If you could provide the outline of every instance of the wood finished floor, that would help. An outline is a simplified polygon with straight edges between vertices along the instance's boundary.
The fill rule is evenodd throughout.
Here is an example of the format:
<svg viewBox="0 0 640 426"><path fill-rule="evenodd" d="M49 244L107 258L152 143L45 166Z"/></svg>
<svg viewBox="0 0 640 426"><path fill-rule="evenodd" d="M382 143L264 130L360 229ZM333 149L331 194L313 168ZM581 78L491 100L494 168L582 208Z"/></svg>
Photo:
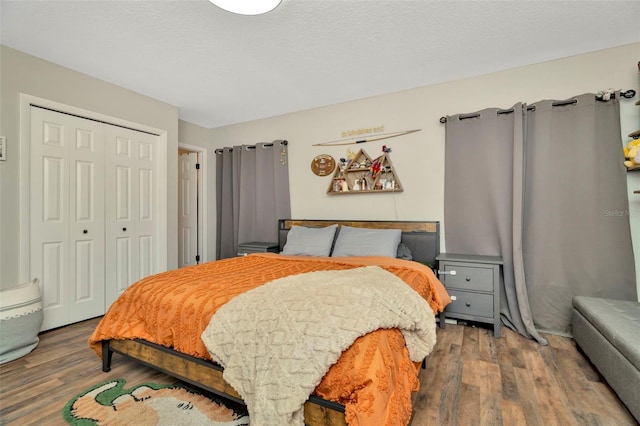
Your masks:
<svg viewBox="0 0 640 426"><path fill-rule="evenodd" d="M417 397L412 426L443 425L638 425L635 420L591 365L577 349L572 339L547 334L550 345L542 346L504 328L502 339L494 339L489 329L447 324L446 329L438 329L438 342L427 363L427 369L421 372L422 387ZM112 372L101 372L101 362L85 342L99 320L94 319L41 334L40 345L30 355L0 366L0 425L65 425L60 412L70 398L95 384L114 378L125 378L130 386L149 380L159 383L180 383L175 379L114 354Z"/></svg>

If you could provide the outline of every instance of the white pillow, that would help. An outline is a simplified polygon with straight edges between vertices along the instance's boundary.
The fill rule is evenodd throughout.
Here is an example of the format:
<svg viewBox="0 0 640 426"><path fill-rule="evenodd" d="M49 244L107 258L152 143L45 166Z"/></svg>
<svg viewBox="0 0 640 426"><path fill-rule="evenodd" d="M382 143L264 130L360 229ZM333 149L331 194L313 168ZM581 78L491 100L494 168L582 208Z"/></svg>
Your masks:
<svg viewBox="0 0 640 426"><path fill-rule="evenodd" d="M397 229L369 229L345 226L341 226L331 257L358 256L384 256L396 258L397 251L401 238L401 230Z"/></svg>
<svg viewBox="0 0 640 426"><path fill-rule="evenodd" d="M287 240L285 245L281 254L290 255L322 256L329 257L335 234L337 227L337 223L326 227L320 228L305 227L293 225L287 235Z"/></svg>

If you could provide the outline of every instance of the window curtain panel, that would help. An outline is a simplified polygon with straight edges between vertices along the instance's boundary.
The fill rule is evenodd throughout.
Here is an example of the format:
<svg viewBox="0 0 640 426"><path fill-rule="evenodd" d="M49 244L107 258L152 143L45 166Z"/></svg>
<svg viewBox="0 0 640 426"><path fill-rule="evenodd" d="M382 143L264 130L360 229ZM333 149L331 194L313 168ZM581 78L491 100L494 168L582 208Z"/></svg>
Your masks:
<svg viewBox="0 0 640 426"><path fill-rule="evenodd" d="M533 338L543 344L548 342L536 331L531 315L523 270L522 247L523 160L523 118L521 113L512 113L523 109L523 104L516 104L511 112L490 108L472 114L448 116L446 122L444 220L446 252L499 256L503 259L500 293L501 304L500 309L501 320L508 327L529 338Z"/></svg>
<svg viewBox="0 0 640 426"><path fill-rule="evenodd" d="M634 257L631 236L626 171L622 158L619 95L607 102L597 101L592 93L575 97L575 103L555 106L553 101L541 101L532 105L535 109L526 113L525 187L524 254L526 279L533 318L538 329L571 336L571 303L574 295L637 301Z"/></svg>
<svg viewBox="0 0 640 426"><path fill-rule="evenodd" d="M625 171L622 164L618 99L607 102L596 101L594 94L584 94L568 104L544 100L528 107L518 102L511 110L486 109L477 113L447 117L445 159L445 241L448 252L500 255L504 260L500 310L502 323L521 334L546 344L539 330L571 336L571 300L574 295L581 295L636 300L634 256L631 243Z"/></svg>
<svg viewBox="0 0 640 426"><path fill-rule="evenodd" d="M254 241L278 242L277 220L290 217L290 204L287 141L278 140L271 143L263 143L225 148L216 151L216 192L217 215L216 258L221 259L237 256L239 243Z"/></svg>

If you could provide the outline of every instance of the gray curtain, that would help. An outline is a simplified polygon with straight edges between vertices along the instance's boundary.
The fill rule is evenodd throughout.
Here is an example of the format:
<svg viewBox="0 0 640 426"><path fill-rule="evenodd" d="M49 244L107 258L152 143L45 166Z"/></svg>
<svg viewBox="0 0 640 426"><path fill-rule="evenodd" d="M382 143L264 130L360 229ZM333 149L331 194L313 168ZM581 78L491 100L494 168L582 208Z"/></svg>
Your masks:
<svg viewBox="0 0 640 426"><path fill-rule="evenodd" d="M278 140L271 143L263 143L225 148L216 151L216 189L217 219L216 258L221 259L236 256L238 251L238 244L253 241L278 242L277 219L290 218L290 206L287 141Z"/></svg>
<svg viewBox="0 0 640 426"><path fill-rule="evenodd" d="M523 148L522 104L516 104L511 111L504 111L494 108L486 109L473 114L448 116L446 123L444 221L446 252L501 256L504 262L500 290L501 305L500 309L501 319L504 324L523 335L546 344L546 340L536 331L531 315L524 276L522 254Z"/></svg>
<svg viewBox="0 0 640 426"><path fill-rule="evenodd" d="M620 118L618 97L608 102L597 101L592 93L575 97L575 103L562 105L546 100L532 105L535 109L526 114L526 157L524 251L526 279L533 318L538 329L571 335L571 300L574 295L580 295L636 301L635 265L631 237L626 174L626 169L622 163Z"/></svg>
<svg viewBox="0 0 640 426"><path fill-rule="evenodd" d="M607 102L597 101L593 93L575 97L570 103L542 101L530 106L517 104L510 110L486 109L472 114L447 116L445 159L445 239L447 251L475 254L500 255L504 260L502 289L501 318L504 324L523 335L546 343L537 330L571 335L571 299L575 294L637 301L633 250L631 243L626 178L621 156L621 142L618 99Z"/></svg>

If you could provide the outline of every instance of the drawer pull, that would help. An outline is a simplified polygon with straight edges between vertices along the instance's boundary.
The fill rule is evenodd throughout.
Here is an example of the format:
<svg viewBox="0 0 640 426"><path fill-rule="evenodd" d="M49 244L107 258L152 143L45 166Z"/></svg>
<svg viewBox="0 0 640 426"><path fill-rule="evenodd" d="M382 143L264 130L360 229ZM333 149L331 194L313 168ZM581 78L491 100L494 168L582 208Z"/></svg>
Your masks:
<svg viewBox="0 0 640 426"><path fill-rule="evenodd" d="M438 270L438 274L443 275L457 275L457 272L455 270L447 271Z"/></svg>
<svg viewBox="0 0 640 426"><path fill-rule="evenodd" d="M469 307L471 306L471 303L470 302L466 302L466 306Z"/></svg>
<svg viewBox="0 0 640 426"><path fill-rule="evenodd" d="M471 279L470 277L466 277L465 279L468 283L469 281L470 283Z"/></svg>

